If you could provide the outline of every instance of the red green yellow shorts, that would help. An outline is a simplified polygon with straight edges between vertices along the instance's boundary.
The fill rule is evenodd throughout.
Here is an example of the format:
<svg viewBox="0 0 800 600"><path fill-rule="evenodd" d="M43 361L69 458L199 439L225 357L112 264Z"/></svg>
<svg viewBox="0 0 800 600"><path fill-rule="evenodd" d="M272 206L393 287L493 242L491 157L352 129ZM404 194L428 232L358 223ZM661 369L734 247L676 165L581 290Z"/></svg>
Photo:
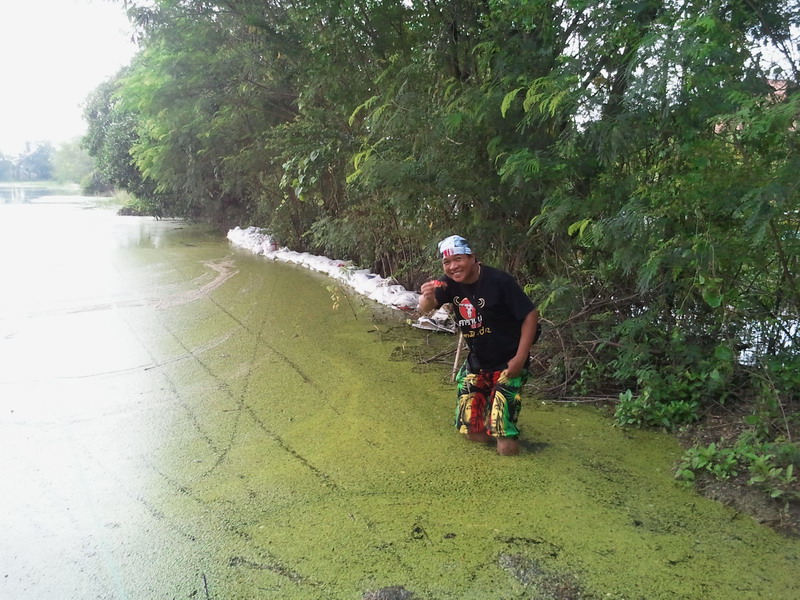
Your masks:
<svg viewBox="0 0 800 600"><path fill-rule="evenodd" d="M486 432L493 437L505 437L516 438L519 434L517 427L517 421L521 406L521 398L520 393L528 378L528 370L524 369L517 377L508 378L504 370L471 372L466 362L456 375L458 401L456 411L456 427L461 434Z"/></svg>

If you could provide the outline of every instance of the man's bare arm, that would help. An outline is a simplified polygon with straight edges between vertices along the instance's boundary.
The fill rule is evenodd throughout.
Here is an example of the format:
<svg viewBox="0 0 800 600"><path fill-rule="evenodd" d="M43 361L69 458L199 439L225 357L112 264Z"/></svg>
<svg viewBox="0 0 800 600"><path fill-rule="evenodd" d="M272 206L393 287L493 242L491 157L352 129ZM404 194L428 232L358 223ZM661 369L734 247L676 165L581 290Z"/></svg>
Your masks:
<svg viewBox="0 0 800 600"><path fill-rule="evenodd" d="M516 355L508 362L507 376L511 378L518 376L522 370L529 355L530 349L534 339L538 324L538 310L534 309L525 318L521 326L521 335Z"/></svg>
<svg viewBox="0 0 800 600"><path fill-rule="evenodd" d="M421 294L418 305L418 310L422 313L427 313L439 307L435 295L435 290L440 284L440 282L434 281L429 281L422 284L421 289Z"/></svg>

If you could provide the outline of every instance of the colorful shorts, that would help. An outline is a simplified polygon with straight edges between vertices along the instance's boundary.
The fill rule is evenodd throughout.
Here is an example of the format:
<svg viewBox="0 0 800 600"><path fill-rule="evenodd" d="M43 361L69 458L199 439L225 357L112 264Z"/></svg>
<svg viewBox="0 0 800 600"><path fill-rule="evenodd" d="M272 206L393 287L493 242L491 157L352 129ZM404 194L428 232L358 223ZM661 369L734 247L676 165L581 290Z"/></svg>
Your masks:
<svg viewBox="0 0 800 600"><path fill-rule="evenodd" d="M456 427L461 434L485 432L494 437L505 437L516 438L519 434L516 424L521 407L520 393L528 378L528 370L524 369L516 378L507 378L504 370L470 372L466 362L456 376L458 400L456 414Z"/></svg>

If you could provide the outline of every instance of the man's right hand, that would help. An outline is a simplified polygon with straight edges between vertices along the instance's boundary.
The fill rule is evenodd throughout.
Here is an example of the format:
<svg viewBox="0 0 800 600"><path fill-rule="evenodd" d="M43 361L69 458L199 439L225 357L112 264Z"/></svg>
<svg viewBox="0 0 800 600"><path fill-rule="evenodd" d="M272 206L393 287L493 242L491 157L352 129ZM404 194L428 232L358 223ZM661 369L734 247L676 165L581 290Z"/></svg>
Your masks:
<svg viewBox="0 0 800 600"><path fill-rule="evenodd" d="M431 280L422 284L420 289L421 295L419 301L419 310L424 313L433 310L436 306L435 292L436 288L446 284L437 280Z"/></svg>
<svg viewBox="0 0 800 600"><path fill-rule="evenodd" d="M421 294L435 299L435 289L446 284L438 280L431 280L422 284L421 289Z"/></svg>

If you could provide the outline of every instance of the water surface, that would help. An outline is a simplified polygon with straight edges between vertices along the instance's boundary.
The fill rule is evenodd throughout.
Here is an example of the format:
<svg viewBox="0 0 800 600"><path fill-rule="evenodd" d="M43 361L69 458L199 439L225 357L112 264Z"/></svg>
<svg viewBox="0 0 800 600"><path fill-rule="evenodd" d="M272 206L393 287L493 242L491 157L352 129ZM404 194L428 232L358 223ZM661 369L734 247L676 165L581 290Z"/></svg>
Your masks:
<svg viewBox="0 0 800 600"><path fill-rule="evenodd" d="M232 249L222 236L181 222L119 216L83 201L0 204L0 252L4 282L0 303L0 456L1 598L68 598L358 599L371 592L426 599L499 598L691 598L797 598L800 545L675 483L670 470L680 451L673 439L656 433L619 430L595 410L527 399L521 419L526 451L518 458L498 457L490 447L471 445L451 431L454 399L446 368L423 368L399 357L437 352L424 344L433 335L407 326L369 302L350 297L333 311L329 279Z"/></svg>
<svg viewBox="0 0 800 600"><path fill-rule="evenodd" d="M68 200L74 202L82 202L86 199L79 197L80 189L78 185L74 184L61 185L49 184L6 182L0 181L0 204L25 204L35 201L43 203Z"/></svg>

